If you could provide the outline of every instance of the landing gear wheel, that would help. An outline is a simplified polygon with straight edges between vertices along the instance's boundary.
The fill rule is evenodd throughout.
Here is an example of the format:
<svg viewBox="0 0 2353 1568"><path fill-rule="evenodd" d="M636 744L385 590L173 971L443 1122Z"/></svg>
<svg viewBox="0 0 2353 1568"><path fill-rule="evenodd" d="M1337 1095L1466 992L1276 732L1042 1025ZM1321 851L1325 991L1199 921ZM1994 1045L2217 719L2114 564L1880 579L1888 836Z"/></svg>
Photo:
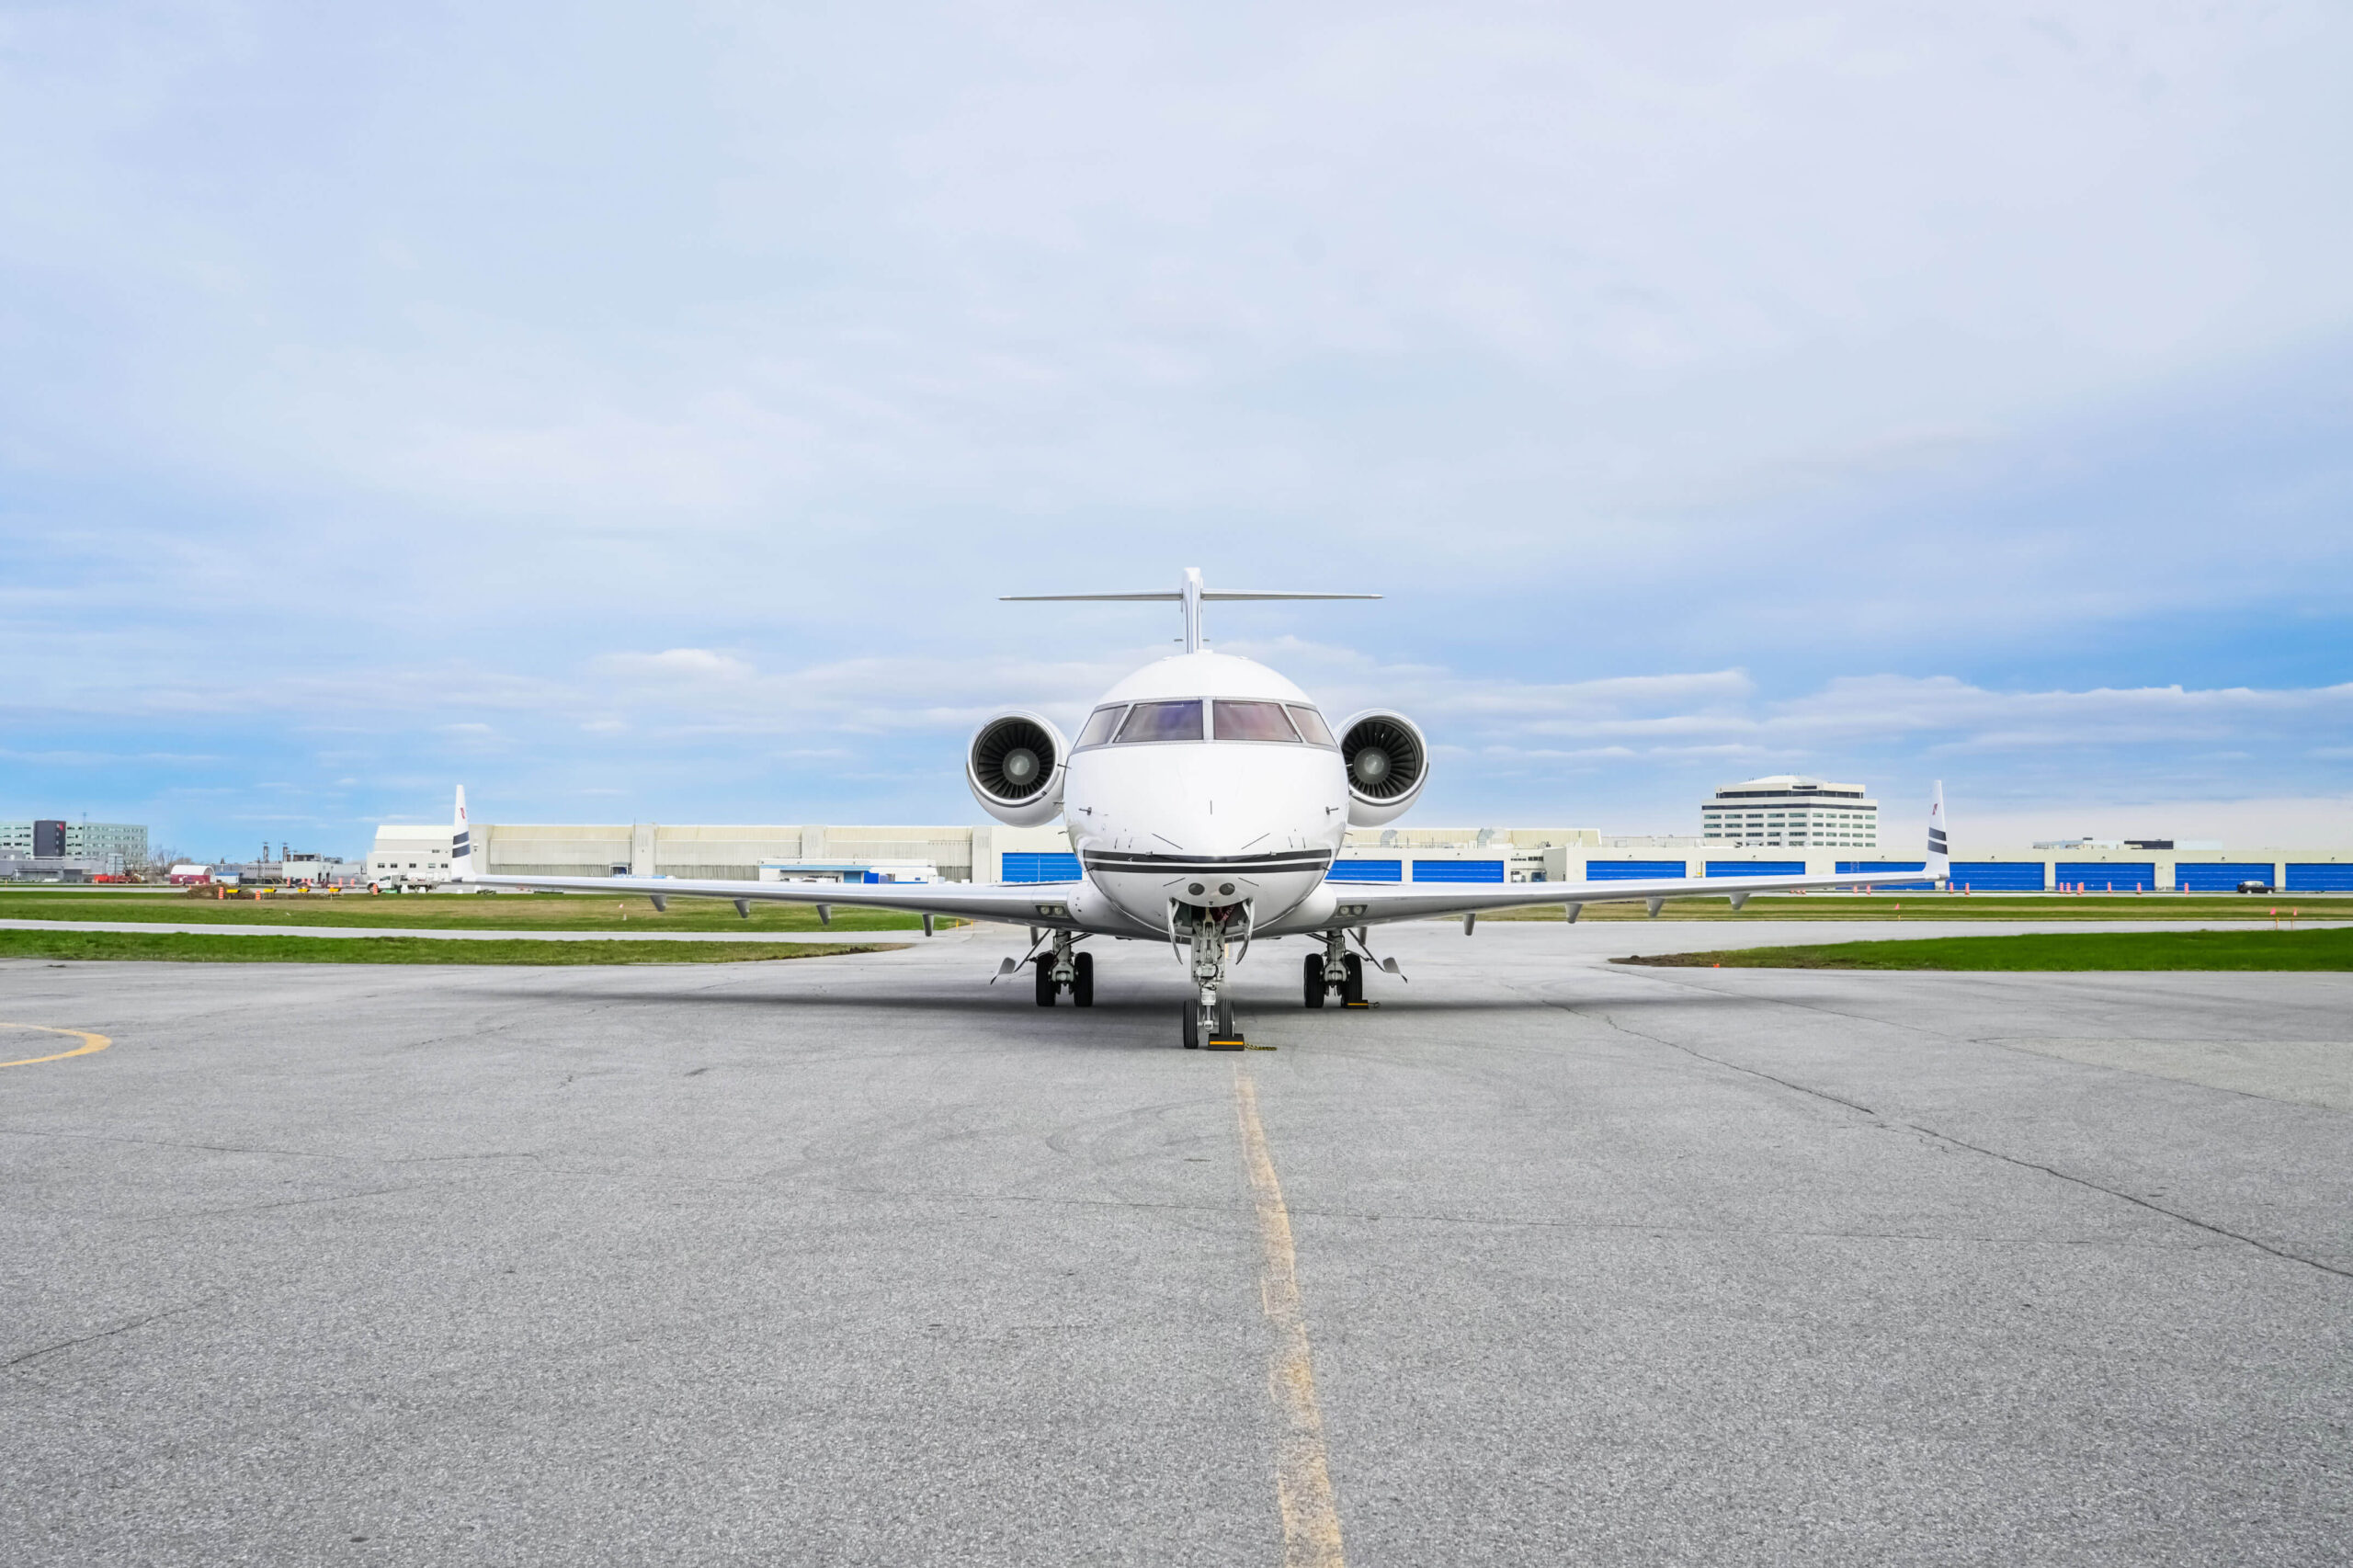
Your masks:
<svg viewBox="0 0 2353 1568"><path fill-rule="evenodd" d="M1188 997L1181 1006L1182 1026L1182 1042L1185 1049L1191 1050L1199 1049L1200 1043L1199 1033L1199 1006L1195 999Z"/></svg>
<svg viewBox="0 0 2353 1568"><path fill-rule="evenodd" d="M1081 951L1073 956L1074 977L1071 986L1071 994L1074 1006L1080 1007L1091 1007L1093 999L1092 953Z"/></svg>
<svg viewBox="0 0 2353 1568"><path fill-rule="evenodd" d="M1055 1004L1057 988L1052 979L1051 963L1041 959L1034 963L1036 994L1036 1004L1041 1007L1052 1007Z"/></svg>
<svg viewBox="0 0 2353 1568"><path fill-rule="evenodd" d="M1365 998L1362 958L1358 955L1351 953L1345 956L1346 978L1340 990L1343 1006L1363 1006Z"/></svg>
<svg viewBox="0 0 2353 1568"><path fill-rule="evenodd" d="M1216 1038L1222 1040L1232 1040L1238 1038L1231 1002L1222 992L1216 1003L1215 1015Z"/></svg>
<svg viewBox="0 0 2353 1568"><path fill-rule="evenodd" d="M1319 954L1310 954L1305 958L1303 967L1303 1001L1305 1006L1312 1009L1324 1007L1326 992L1324 971L1324 958Z"/></svg>

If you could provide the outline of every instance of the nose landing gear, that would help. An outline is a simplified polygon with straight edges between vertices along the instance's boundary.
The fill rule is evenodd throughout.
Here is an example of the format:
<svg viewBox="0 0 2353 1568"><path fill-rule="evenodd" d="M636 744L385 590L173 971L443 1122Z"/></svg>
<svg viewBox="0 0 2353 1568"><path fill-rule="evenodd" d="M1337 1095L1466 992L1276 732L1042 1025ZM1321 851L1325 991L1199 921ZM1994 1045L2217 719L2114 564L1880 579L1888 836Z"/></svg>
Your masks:
<svg viewBox="0 0 2353 1568"><path fill-rule="evenodd" d="M1243 1050L1245 1042L1234 1022L1232 1005L1224 991L1228 960L1224 915L1230 911L1200 911L1194 915L1191 926L1190 975L1198 993L1184 1003L1182 1012L1182 1037L1185 1049ZM1176 917L1172 905L1172 937Z"/></svg>
<svg viewBox="0 0 2353 1568"><path fill-rule="evenodd" d="M1235 1026L1232 1002L1222 995L1211 997L1206 994L1199 998L1188 998L1180 1007L1184 1048L1238 1051L1245 1048L1245 1040Z"/></svg>

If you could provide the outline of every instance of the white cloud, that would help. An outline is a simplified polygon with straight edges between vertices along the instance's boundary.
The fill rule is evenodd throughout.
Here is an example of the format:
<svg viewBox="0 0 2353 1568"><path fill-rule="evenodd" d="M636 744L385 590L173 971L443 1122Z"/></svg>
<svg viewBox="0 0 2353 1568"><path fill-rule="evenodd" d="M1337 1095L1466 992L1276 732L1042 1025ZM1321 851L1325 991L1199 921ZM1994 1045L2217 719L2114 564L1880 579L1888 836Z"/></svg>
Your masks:
<svg viewBox="0 0 2353 1568"><path fill-rule="evenodd" d="M704 649L676 648L655 653L611 653L596 660L597 672L619 678L649 681L742 681L755 674L750 665L733 656Z"/></svg>

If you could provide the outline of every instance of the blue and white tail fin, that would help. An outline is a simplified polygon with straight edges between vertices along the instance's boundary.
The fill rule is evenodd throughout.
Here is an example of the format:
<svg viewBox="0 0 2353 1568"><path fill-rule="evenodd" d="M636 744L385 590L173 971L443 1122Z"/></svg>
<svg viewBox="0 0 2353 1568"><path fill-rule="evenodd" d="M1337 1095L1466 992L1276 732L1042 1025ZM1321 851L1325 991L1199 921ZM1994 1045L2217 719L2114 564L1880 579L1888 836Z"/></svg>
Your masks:
<svg viewBox="0 0 2353 1568"><path fill-rule="evenodd" d="M1927 846L1927 861L1926 869L1930 878L1942 879L1949 875L1949 868L1948 828L1942 782L1938 779L1933 786Z"/></svg>
<svg viewBox="0 0 2353 1568"><path fill-rule="evenodd" d="M456 789L454 813L454 828L450 861L451 880L462 881L471 879L474 869L464 787L460 784Z"/></svg>

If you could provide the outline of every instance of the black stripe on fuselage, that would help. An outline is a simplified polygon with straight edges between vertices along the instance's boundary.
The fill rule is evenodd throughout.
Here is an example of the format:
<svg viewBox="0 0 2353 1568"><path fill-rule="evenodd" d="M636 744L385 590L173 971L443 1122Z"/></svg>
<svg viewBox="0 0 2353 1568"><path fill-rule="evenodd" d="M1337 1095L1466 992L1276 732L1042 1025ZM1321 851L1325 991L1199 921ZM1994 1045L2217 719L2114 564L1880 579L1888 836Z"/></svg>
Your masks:
<svg viewBox="0 0 2353 1568"><path fill-rule="evenodd" d="M1329 851L1290 851L1260 856L1203 857L1126 852L1096 851L1086 854L1085 862L1089 869L1151 874L1319 871L1327 869L1334 857Z"/></svg>

